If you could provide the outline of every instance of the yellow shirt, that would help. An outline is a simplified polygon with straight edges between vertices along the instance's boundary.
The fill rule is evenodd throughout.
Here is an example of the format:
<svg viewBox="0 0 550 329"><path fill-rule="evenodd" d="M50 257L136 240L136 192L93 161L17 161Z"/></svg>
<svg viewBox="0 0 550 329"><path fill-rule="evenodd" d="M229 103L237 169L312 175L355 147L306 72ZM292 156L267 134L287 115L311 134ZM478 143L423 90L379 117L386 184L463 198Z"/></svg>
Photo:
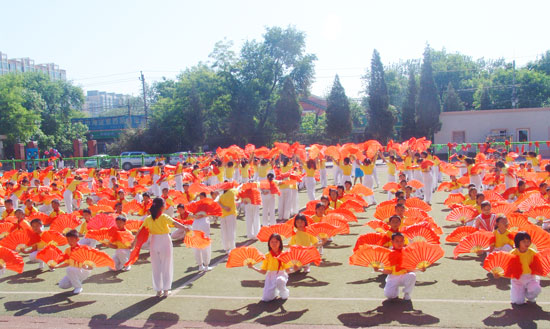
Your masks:
<svg viewBox="0 0 550 329"><path fill-rule="evenodd" d="M26 207L25 208L25 216L27 216L27 217L33 214L38 212L38 211L35 207L31 207L30 209Z"/></svg>
<svg viewBox="0 0 550 329"><path fill-rule="evenodd" d="M163 234L168 234L170 231L170 225L175 221L171 217L165 214L161 214L159 217L154 220L151 215L147 216L142 225L142 227L145 227L149 229L150 234L158 235Z"/></svg>
<svg viewBox="0 0 550 329"><path fill-rule="evenodd" d="M293 164L289 162L286 166L282 166L281 169L281 173L286 173L292 169L293 165Z"/></svg>
<svg viewBox="0 0 550 329"><path fill-rule="evenodd" d="M219 201L220 204L231 209L228 211L222 208L222 217L224 217L230 215L237 215L235 200L237 192L233 189L230 189L220 196Z"/></svg>
<svg viewBox="0 0 550 329"><path fill-rule="evenodd" d="M329 203L329 207L331 207L333 209L337 209L341 206L343 202L340 200L338 200L335 202L331 200Z"/></svg>
<svg viewBox="0 0 550 329"><path fill-rule="evenodd" d="M311 169L306 167L304 169L306 173L306 176L309 177L315 177L315 174L316 170L312 168Z"/></svg>
<svg viewBox="0 0 550 329"><path fill-rule="evenodd" d="M228 179L232 179L234 174L235 168L233 167L226 167L225 170L225 177Z"/></svg>
<svg viewBox="0 0 550 329"><path fill-rule="evenodd" d="M82 181L74 179L69 185L67 185L66 189L72 192L74 192L75 191L77 187Z"/></svg>
<svg viewBox="0 0 550 329"><path fill-rule="evenodd" d="M372 164L366 166L364 165L360 165L361 170L362 170L365 175L372 175L374 170L374 163L370 163Z"/></svg>
<svg viewBox="0 0 550 329"><path fill-rule="evenodd" d="M245 167L240 166L240 174L242 178L247 179L249 178L249 168L250 166L248 164L244 166Z"/></svg>
<svg viewBox="0 0 550 329"><path fill-rule="evenodd" d="M387 162L387 171L389 175L395 175L396 171L396 164L391 162Z"/></svg>
<svg viewBox="0 0 550 329"><path fill-rule="evenodd" d="M536 251L530 248L525 252L524 253L520 252L517 248L511 251L512 254L517 255L519 256L522 267L523 273L521 274L531 274L530 264L531 264L536 253Z"/></svg>
<svg viewBox="0 0 550 329"><path fill-rule="evenodd" d="M495 240L495 246L496 248L500 248L506 245L514 246L514 241L509 237L510 233L507 229L502 235L498 230L494 230Z"/></svg>
<svg viewBox="0 0 550 329"><path fill-rule="evenodd" d="M268 165L262 165L258 166L258 174L259 178L266 178L269 171L270 170L272 169L271 165L267 164Z"/></svg>
<svg viewBox="0 0 550 329"><path fill-rule="evenodd" d="M326 160L322 159L324 160L320 160L320 169L326 169Z"/></svg>
<svg viewBox="0 0 550 329"><path fill-rule="evenodd" d="M10 216L13 216L15 212L15 209L12 209L11 212L8 213L7 210L3 211L1 217L3 219L4 219Z"/></svg>
<svg viewBox="0 0 550 329"><path fill-rule="evenodd" d="M465 205L476 206L476 200L473 200L469 198L465 199L462 203Z"/></svg>
<svg viewBox="0 0 550 329"><path fill-rule="evenodd" d="M289 245L296 245L308 247L310 246L314 246L318 243L318 239L314 236L304 231L296 231L296 233L293 237L292 235Z"/></svg>
<svg viewBox="0 0 550 329"><path fill-rule="evenodd" d="M324 216L317 216L316 214L311 217L311 218L314 223L316 223L321 222L321 221L323 217Z"/></svg>
<svg viewBox="0 0 550 329"><path fill-rule="evenodd" d="M81 225L79 230L79 234L84 235L86 235L88 231L87 228L87 222L84 220Z"/></svg>
<svg viewBox="0 0 550 329"><path fill-rule="evenodd" d="M342 164L340 167L344 176L350 176L351 174L352 169L352 165L348 165Z"/></svg>
<svg viewBox="0 0 550 329"><path fill-rule="evenodd" d="M277 271L284 270L290 267L289 266L289 265L281 263L278 259L272 256L270 252L269 252L264 256L266 257L262 264L261 268L262 270L271 271Z"/></svg>
<svg viewBox="0 0 550 329"><path fill-rule="evenodd" d="M412 166L412 157L408 156L406 156L406 158L405 156L403 160L404 164L404 166L407 170L408 169Z"/></svg>

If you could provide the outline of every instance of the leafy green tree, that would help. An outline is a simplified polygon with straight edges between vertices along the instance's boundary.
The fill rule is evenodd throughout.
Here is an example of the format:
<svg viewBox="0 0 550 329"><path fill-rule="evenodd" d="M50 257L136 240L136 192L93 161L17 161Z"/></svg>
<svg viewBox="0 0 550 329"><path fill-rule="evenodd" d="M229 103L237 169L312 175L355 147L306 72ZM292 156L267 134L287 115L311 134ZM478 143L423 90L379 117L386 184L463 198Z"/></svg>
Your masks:
<svg viewBox="0 0 550 329"><path fill-rule="evenodd" d="M439 119L441 108L439 95L434 81L431 58L431 51L428 45L425 49L421 71L420 82L417 110L417 128L418 134L432 140L435 133L441 129L441 123Z"/></svg>
<svg viewBox="0 0 550 329"><path fill-rule="evenodd" d="M368 126L365 131L374 138L384 143L394 135L394 130L395 118L389 108L389 99L387 87L384 74L384 69L378 51L374 50L371 62L371 69L369 73L368 96L369 109L368 114Z"/></svg>
<svg viewBox="0 0 550 329"><path fill-rule="evenodd" d="M365 110L362 106L360 102L351 98L349 98L351 116L353 129L360 128L365 128L367 124L367 115Z"/></svg>
<svg viewBox="0 0 550 329"><path fill-rule="evenodd" d="M335 141L339 141L344 138L350 135L352 128L350 108L349 101L341 84L338 75L336 75L334 81L331 91L327 99L326 122L326 132L329 138Z"/></svg>
<svg viewBox="0 0 550 329"><path fill-rule="evenodd" d="M414 71L411 69L409 73L408 85L406 99L403 105L402 110L402 120L401 137L403 140L407 140L413 137L417 136L416 124L417 88L417 84Z"/></svg>
<svg viewBox="0 0 550 329"><path fill-rule="evenodd" d="M301 124L298 136L298 141L304 144L323 143L327 144L330 142L327 138L325 133L326 127L326 114L317 115L313 113L307 113L302 117Z"/></svg>
<svg viewBox="0 0 550 329"><path fill-rule="evenodd" d="M492 109L492 103L490 97L490 95L488 89L485 85L481 85L476 92L476 93L475 97L480 101L475 101L476 109L481 110L488 110Z"/></svg>
<svg viewBox="0 0 550 329"><path fill-rule="evenodd" d="M534 61L527 64L527 69L536 71L547 75L550 76L550 50L547 50L543 55L542 53L541 57Z"/></svg>
<svg viewBox="0 0 550 329"><path fill-rule="evenodd" d="M279 131L291 138L300 128L301 114L301 107L298 102L296 92L291 78L286 78L283 85L280 96L275 106L276 118L276 126Z"/></svg>
<svg viewBox="0 0 550 329"><path fill-rule="evenodd" d="M460 99L454 88L451 82L450 81L447 87L447 90L444 96L443 111L447 112L456 111L463 111L464 109L464 105Z"/></svg>

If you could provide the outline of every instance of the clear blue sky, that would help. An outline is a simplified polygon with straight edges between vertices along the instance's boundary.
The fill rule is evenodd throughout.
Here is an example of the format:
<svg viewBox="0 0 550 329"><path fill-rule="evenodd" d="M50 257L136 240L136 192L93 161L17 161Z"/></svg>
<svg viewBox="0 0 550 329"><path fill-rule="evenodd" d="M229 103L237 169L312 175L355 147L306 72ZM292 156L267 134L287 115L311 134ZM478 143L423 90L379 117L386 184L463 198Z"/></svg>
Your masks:
<svg viewBox="0 0 550 329"><path fill-rule="evenodd" d="M143 70L147 81L157 80L164 76L172 78L180 71L201 61L206 61L216 42L225 38L235 41L236 51L246 39L260 39L266 26L294 26L307 33L307 51L317 55L316 70L317 77L312 92L323 96L330 87L337 72L349 97L357 97L363 86L360 77L369 65L373 49L380 51L384 64L410 58L420 58L426 43L437 49L445 48L450 52L460 52L474 57L516 59L519 64L525 64L550 48L549 1L419 1L259 1L182 1L151 0L147 1L98 0L90 1L27 1L4 1L0 9L0 50L10 57L31 57L36 63L54 62L67 71L68 78L87 90L97 89L138 95L139 89L138 71Z"/></svg>

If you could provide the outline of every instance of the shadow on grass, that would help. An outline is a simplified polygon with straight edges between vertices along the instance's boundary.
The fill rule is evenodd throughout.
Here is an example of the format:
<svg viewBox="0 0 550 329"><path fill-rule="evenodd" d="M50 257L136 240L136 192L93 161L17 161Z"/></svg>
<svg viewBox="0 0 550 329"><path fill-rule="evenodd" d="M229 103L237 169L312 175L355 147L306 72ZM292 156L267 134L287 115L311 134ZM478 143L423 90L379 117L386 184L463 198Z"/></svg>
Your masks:
<svg viewBox="0 0 550 329"><path fill-rule="evenodd" d="M351 245L340 245L332 243L323 246L324 249L343 249L351 247ZM349 235L351 235L350 233ZM355 235L357 235L356 233Z"/></svg>
<svg viewBox="0 0 550 329"><path fill-rule="evenodd" d="M102 273L95 274L87 278L84 282L84 283L88 283L107 284L119 283L123 281L124 280L117 277L121 272L117 271L111 271L107 270L106 272Z"/></svg>
<svg viewBox="0 0 550 329"><path fill-rule="evenodd" d="M416 326L424 326L439 323L439 318L424 313L420 310L415 310L411 301L398 300L385 300L382 305L372 310L364 312L339 314L338 318L346 327L368 327L377 326L394 322L401 324Z"/></svg>
<svg viewBox="0 0 550 329"><path fill-rule="evenodd" d="M375 277L373 277L366 279L356 281L348 282L347 283L347 284L358 285L373 283L379 283L379 287L382 288L384 288L385 284L385 278L388 276L385 274L380 274Z"/></svg>
<svg viewBox="0 0 550 329"><path fill-rule="evenodd" d="M80 307L86 306L95 303L95 301L89 301L75 302L71 300L71 297L75 296L71 291L59 293L51 296L21 301L11 301L4 303L5 311L16 311L15 316L22 316L32 312L36 312L39 314L52 314L61 312Z"/></svg>
<svg viewBox="0 0 550 329"><path fill-rule="evenodd" d="M333 262L323 259L319 266L317 267L330 267L339 266L343 264L340 262Z"/></svg>
<svg viewBox="0 0 550 329"><path fill-rule="evenodd" d="M445 258L456 261L483 261L485 257L483 255L479 256L461 255L455 259L454 257L445 257Z"/></svg>
<svg viewBox="0 0 550 329"><path fill-rule="evenodd" d="M150 257L150 252L145 252L147 253L140 253L140 254L137 261L133 264L136 264L134 265L147 264L151 262L147 259Z"/></svg>
<svg viewBox="0 0 550 329"><path fill-rule="evenodd" d="M487 326L501 327L502 326L517 326L524 329L531 328L544 327L548 326L548 322L544 325L545 322L550 320L550 313L543 311L539 305L527 303L529 304L519 305L512 304L511 308L493 312L493 314L483 320L483 323ZM539 321L538 326L535 321Z"/></svg>
<svg viewBox="0 0 550 329"><path fill-rule="evenodd" d="M284 307L285 300L277 299L270 302L261 302L249 304L243 307L233 310L210 309L204 321L211 326L225 327L232 324L241 323L247 321L253 321L265 325L275 325L296 320L309 310L307 309L296 311L287 311ZM265 312L268 315L261 317Z"/></svg>
<svg viewBox="0 0 550 329"><path fill-rule="evenodd" d="M89 321L88 326L95 329L106 328L137 328L135 327L122 325L126 320L134 318L143 312L153 307L162 301L162 298L153 297L149 297L118 312L109 318L104 314L95 314ZM175 313L163 312L155 312L150 315L145 324L140 328L146 328L150 329L155 328L168 328L177 324L179 320L179 316Z"/></svg>
<svg viewBox="0 0 550 329"><path fill-rule="evenodd" d="M451 282L459 286L468 286L476 288L477 287L496 286L497 289L502 290L510 290L510 279L502 278L494 278L492 274L487 273L486 278L482 279L466 280L459 280L453 279Z"/></svg>
<svg viewBox="0 0 550 329"><path fill-rule="evenodd" d="M0 283L6 282L9 284L34 283L45 281L37 276L45 272L42 271L44 270L36 269L34 270L26 271L22 273L13 275L0 279Z"/></svg>

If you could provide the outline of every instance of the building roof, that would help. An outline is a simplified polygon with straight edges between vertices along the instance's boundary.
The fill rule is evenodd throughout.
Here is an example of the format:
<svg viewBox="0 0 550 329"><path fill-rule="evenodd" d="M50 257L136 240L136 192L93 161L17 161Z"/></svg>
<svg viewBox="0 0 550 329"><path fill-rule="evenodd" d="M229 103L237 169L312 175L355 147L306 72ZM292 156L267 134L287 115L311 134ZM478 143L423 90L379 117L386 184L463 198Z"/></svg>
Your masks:
<svg viewBox="0 0 550 329"><path fill-rule="evenodd" d="M304 97L300 98L299 103L301 105L303 112L302 110L302 115L304 115L308 113L315 113L319 115L320 115L324 114L327 108L327 103L326 99L313 95L311 95L306 98Z"/></svg>
<svg viewBox="0 0 550 329"><path fill-rule="evenodd" d="M460 116L481 115L495 114L504 113L512 113L541 112L550 111L550 107L542 107L540 108L529 108L507 109L481 110L461 111L440 112L442 116Z"/></svg>

